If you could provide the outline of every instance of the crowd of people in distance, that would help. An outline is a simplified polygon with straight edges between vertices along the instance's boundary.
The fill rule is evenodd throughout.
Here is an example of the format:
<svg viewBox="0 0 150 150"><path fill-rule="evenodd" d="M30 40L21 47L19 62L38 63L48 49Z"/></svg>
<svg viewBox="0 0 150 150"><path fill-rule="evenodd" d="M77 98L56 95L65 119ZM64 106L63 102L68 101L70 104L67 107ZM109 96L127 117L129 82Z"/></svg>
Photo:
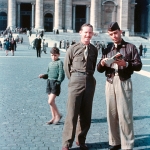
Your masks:
<svg viewBox="0 0 150 150"><path fill-rule="evenodd" d="M145 44L144 48L143 48L142 42L139 47L139 55L145 58L146 56L147 48Z"/></svg>
<svg viewBox="0 0 150 150"><path fill-rule="evenodd" d="M0 48L1 50L5 50L6 54L7 57L10 50L12 55L13 57L14 55L14 50L15 52L17 47L17 43L19 43L19 41L22 45L23 41L23 37L18 35L14 37L13 34L12 30L10 28L6 28L6 29L5 31L1 31L0 36L2 40L0 42Z"/></svg>

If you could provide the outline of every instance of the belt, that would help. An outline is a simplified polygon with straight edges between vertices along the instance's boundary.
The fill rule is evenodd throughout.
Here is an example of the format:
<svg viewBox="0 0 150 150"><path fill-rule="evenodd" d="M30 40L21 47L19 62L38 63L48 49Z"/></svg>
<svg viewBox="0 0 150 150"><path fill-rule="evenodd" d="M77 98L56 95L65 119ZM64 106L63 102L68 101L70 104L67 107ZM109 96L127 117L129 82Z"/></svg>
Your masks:
<svg viewBox="0 0 150 150"><path fill-rule="evenodd" d="M72 72L72 74L85 75L94 75L92 73L84 72L80 72L76 71L78 72Z"/></svg>

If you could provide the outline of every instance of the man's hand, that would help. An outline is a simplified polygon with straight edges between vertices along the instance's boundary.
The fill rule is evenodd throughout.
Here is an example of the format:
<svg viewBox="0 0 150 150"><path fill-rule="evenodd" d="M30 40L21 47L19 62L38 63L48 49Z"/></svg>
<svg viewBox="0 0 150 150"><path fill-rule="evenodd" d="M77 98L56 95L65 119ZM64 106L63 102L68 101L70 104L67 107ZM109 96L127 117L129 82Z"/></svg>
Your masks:
<svg viewBox="0 0 150 150"><path fill-rule="evenodd" d="M104 62L109 59L107 58L105 58L101 60L101 64L103 67L106 63Z"/></svg>
<svg viewBox="0 0 150 150"><path fill-rule="evenodd" d="M118 59L113 63L115 63L119 66L126 66L126 63L124 59Z"/></svg>

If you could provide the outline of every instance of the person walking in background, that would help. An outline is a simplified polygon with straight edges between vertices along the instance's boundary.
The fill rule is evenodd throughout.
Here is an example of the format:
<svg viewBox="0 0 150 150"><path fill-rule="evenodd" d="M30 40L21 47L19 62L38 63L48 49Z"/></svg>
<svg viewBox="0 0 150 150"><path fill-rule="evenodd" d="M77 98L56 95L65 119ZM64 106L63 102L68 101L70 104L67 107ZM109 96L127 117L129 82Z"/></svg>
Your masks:
<svg viewBox="0 0 150 150"><path fill-rule="evenodd" d="M142 67L142 63L139 55L136 46L130 43L124 41L121 37L122 32L117 22L113 22L109 24L108 29L108 33L110 37L114 43L112 46L112 44L106 48L102 55L102 59L100 61L97 65L97 70L101 73L105 72L107 79L105 87L106 98L107 112L107 117L109 136L109 150L117 150L121 149L126 150L132 150L134 146L134 140L133 117L133 99L132 101L133 93L131 77L134 71L140 71ZM117 54L121 57L116 58L112 64L108 63L112 57Z"/></svg>
<svg viewBox="0 0 150 150"><path fill-rule="evenodd" d="M144 59L145 57L145 55L147 51L146 44L143 50L144 54Z"/></svg>
<svg viewBox="0 0 150 150"><path fill-rule="evenodd" d="M139 47L139 52L140 56L143 56L142 51L143 53L143 47L142 42Z"/></svg>
<svg viewBox="0 0 150 150"><path fill-rule="evenodd" d="M66 52L68 48L69 48L70 44L68 40L66 42Z"/></svg>
<svg viewBox="0 0 150 150"><path fill-rule="evenodd" d="M0 50L2 50L2 42L0 40Z"/></svg>
<svg viewBox="0 0 150 150"><path fill-rule="evenodd" d="M52 124L57 124L60 120L62 117L62 116L59 112L57 107L55 103L55 99L57 95L58 97L60 93L61 83L64 79L65 78L65 74L63 68L63 62L59 59L60 53L58 48L54 47L53 47L50 52L51 54L52 63L51 61L48 66L47 74L41 74L40 73L39 78L47 79L47 85L46 92L48 95L48 104L50 105L50 109L52 114L52 119L46 123L49 125Z"/></svg>
<svg viewBox="0 0 150 150"><path fill-rule="evenodd" d="M103 40L101 44L102 53L103 53L105 48L105 44Z"/></svg>
<svg viewBox="0 0 150 150"><path fill-rule="evenodd" d="M12 54L13 57L14 55L14 51L16 50L17 44L16 46L16 42L13 37L10 43L11 50Z"/></svg>
<svg viewBox="0 0 150 150"><path fill-rule="evenodd" d="M8 51L10 51L10 42L8 37L5 41L4 39L5 43L4 41L4 49L6 52L6 56L8 56Z"/></svg>
<svg viewBox="0 0 150 150"><path fill-rule="evenodd" d="M46 46L45 39L43 39L42 42L42 47L45 54L47 54L46 51Z"/></svg>
<svg viewBox="0 0 150 150"><path fill-rule="evenodd" d="M100 56L101 53L101 46L99 41L97 41L95 47L96 45L96 47Z"/></svg>
<svg viewBox="0 0 150 150"><path fill-rule="evenodd" d="M93 26L89 24L83 24L81 27L80 31L81 41L78 43L71 45L67 50L64 63L64 68L66 75L69 79L68 92L67 113L64 125L62 141L62 150L69 150L70 146L71 148L75 137L75 132L76 134L76 144L81 147L79 148L82 150L87 150L88 148L85 144L86 137L89 129L90 127L91 121L92 105L96 82L95 78L93 76L95 69L97 58L98 53L97 50L94 45L90 44L90 41L93 35Z"/></svg>
<svg viewBox="0 0 150 150"><path fill-rule="evenodd" d="M40 33L35 40L34 44L35 42L34 46L35 44L35 46L37 54L37 57L41 57L41 42Z"/></svg>

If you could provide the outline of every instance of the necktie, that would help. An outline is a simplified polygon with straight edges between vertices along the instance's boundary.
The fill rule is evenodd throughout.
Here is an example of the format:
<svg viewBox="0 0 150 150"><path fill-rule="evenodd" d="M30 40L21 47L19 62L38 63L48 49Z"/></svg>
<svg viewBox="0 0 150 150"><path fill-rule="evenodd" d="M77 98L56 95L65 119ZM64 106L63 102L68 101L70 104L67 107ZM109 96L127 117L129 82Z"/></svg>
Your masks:
<svg viewBox="0 0 150 150"><path fill-rule="evenodd" d="M84 55L86 61L88 54L88 45L87 44L84 51Z"/></svg>

